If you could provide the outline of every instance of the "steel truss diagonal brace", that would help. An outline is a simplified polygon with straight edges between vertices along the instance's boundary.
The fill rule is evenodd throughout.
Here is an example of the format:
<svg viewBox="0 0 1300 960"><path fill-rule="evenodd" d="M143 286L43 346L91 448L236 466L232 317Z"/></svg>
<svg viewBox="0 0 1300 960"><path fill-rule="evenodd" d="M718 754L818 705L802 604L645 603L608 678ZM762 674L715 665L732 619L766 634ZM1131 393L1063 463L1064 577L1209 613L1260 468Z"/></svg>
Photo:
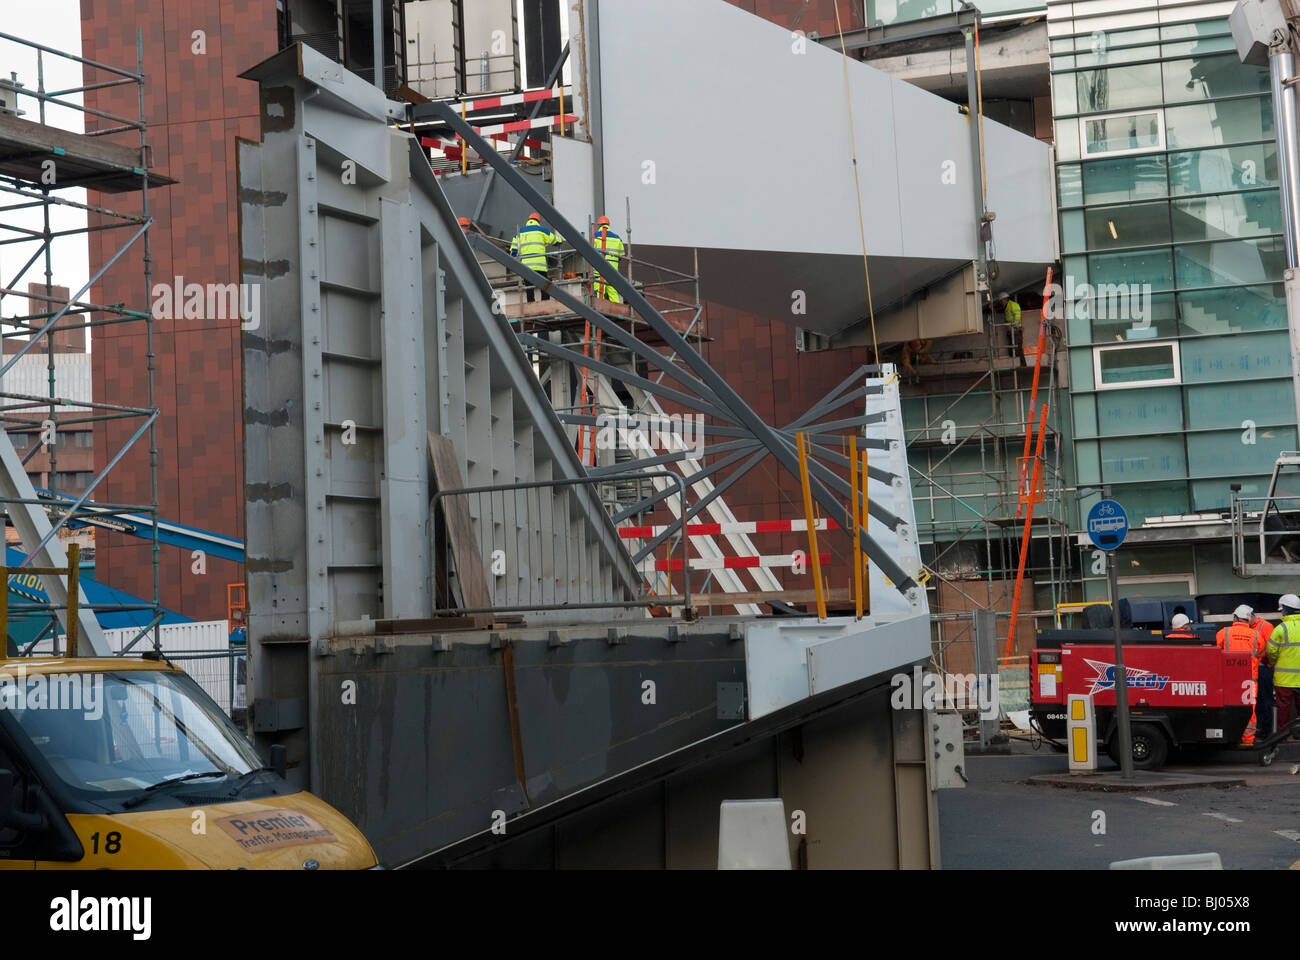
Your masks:
<svg viewBox="0 0 1300 960"><path fill-rule="evenodd" d="M698 452L689 448L658 456L635 460L636 469L640 469L663 465L699 456ZM711 455L738 450L747 452L760 445L757 440L747 439L728 442L710 447L708 451ZM627 474L629 464L620 462L606 466L589 468L588 475L595 477L611 475ZM694 475L687 475L684 479L691 480Z"/></svg>
<svg viewBox="0 0 1300 960"><path fill-rule="evenodd" d="M709 424L698 424L693 428L707 436L720 436L753 440L752 434L742 428L717 426ZM566 425L581 426L600 426L604 421L595 416L571 413L557 413L559 420ZM637 410L627 409L629 423L634 419L645 420L648 415ZM881 447L887 449L887 441L880 441ZM859 438L859 447L863 447L863 440ZM710 450L716 449L710 446Z"/></svg>
<svg viewBox="0 0 1300 960"><path fill-rule="evenodd" d="M504 253L479 235L469 238L470 247L485 253L515 274L539 289L548 291L555 300L597 326L612 338L648 363L660 369L679 383L695 391L698 397L716 406L723 406L721 402L705 384L676 367L666 357L640 341L603 315L552 284L548 278L530 269L517 260ZM726 413L723 418L734 423L736 418ZM590 365L585 357L582 365Z"/></svg>
<svg viewBox="0 0 1300 960"><path fill-rule="evenodd" d="M693 373L703 381L740 424L750 429L792 477L799 474L798 455L777 431L754 412L731 386L645 298L642 294L591 245L584 233L573 226L523 176L445 103L430 105L435 113L464 139L467 147L474 149L519 195L527 200L609 286L613 287ZM862 549L903 595L912 603L918 602L915 592L917 584L866 530L861 532ZM824 511L845 529L850 529L853 521L846 506L818 476L810 480L811 494Z"/></svg>
<svg viewBox="0 0 1300 960"><path fill-rule="evenodd" d="M68 560L63 544L55 537L44 506L38 504L35 490L14 449L7 433L0 431L0 495L10 501L7 505L10 518L24 545L39 544L30 557L36 561L35 566L50 567L67 566ZM83 589L78 599L77 619L79 636L93 655L104 657L113 655L102 632L94 612L88 608ZM68 592L67 578L54 575L41 575L46 595L66 629Z"/></svg>
<svg viewBox="0 0 1300 960"><path fill-rule="evenodd" d="M580 368L587 368L610 378L662 396L677 403L697 409L706 414L731 420L730 416L715 406L683 392L660 385L607 363L583 356L562 346L529 334L518 334L518 340L523 344L574 364Z"/></svg>
<svg viewBox="0 0 1300 960"><path fill-rule="evenodd" d="M677 492L671 488L666 488L620 510L611 517L611 522L617 524L650 508L670 496ZM746 456L745 450L729 455L690 475L690 487L735 463ZM767 456L767 450L762 450L753 456ZM751 467L747 465L741 469L746 471Z"/></svg>

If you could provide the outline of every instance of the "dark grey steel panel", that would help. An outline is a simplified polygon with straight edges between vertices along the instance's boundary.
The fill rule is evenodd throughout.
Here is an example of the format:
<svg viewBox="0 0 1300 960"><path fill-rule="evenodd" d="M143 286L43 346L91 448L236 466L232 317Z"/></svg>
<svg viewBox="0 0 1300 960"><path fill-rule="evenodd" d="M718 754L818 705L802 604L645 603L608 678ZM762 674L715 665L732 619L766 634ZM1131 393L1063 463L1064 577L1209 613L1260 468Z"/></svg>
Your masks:
<svg viewBox="0 0 1300 960"><path fill-rule="evenodd" d="M501 648L494 649L483 634L470 635L472 642L451 641L449 650L437 653L431 637L392 639L392 653L374 654L372 641L359 643L357 655L340 640L331 643L340 652L318 659L320 699L315 720L317 737L330 748L321 751L319 792L361 827L386 863L404 861L490 827L496 809L509 818L736 725L716 718L717 683L744 681L743 646L723 633L691 634L670 645L661 626L657 636L637 636L633 627L618 645L611 645L602 629L573 628L556 647L543 631L529 631L513 645L525 784L517 785ZM355 683L355 703L344 703L345 683ZM654 703L644 703L646 680L654 681Z"/></svg>

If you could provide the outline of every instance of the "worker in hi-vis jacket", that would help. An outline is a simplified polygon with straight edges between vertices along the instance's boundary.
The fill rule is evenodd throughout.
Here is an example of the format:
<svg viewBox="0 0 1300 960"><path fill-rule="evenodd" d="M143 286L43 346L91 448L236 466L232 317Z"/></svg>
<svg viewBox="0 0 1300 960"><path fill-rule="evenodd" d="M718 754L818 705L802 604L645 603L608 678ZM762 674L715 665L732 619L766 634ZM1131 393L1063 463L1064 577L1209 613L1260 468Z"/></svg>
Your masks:
<svg viewBox="0 0 1300 960"><path fill-rule="evenodd" d="M625 247L622 239L610 230L610 219L603 215L598 218L593 235L593 246L602 253L608 263L616 272L625 253ZM614 303L621 303L622 299L619 293L600 277L596 277L593 284L594 295Z"/></svg>
<svg viewBox="0 0 1300 960"><path fill-rule="evenodd" d="M533 212L511 242L510 255L520 260L524 266L544 276L548 276L548 264L547 251L550 246L559 244L561 237L541 226L541 217L539 213ZM526 292L527 302L533 302L535 298L535 288L529 284ZM542 299L547 301L550 297L546 291L542 291Z"/></svg>

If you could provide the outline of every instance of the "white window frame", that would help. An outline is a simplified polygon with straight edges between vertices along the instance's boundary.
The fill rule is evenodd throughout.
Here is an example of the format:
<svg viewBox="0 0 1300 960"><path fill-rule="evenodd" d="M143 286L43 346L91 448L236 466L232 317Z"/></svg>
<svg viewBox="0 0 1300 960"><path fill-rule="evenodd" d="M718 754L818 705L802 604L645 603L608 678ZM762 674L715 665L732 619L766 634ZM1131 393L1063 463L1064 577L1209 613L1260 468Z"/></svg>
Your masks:
<svg viewBox="0 0 1300 960"><path fill-rule="evenodd" d="M1099 391L1106 390L1140 388L1156 386L1181 384L1181 370L1179 344L1176 340L1158 340L1154 341L1140 341L1111 345L1101 345L1093 347L1094 388ZM1103 383L1101 362L1103 353L1146 348L1169 346L1172 352L1173 377L1160 379L1129 381L1118 383Z"/></svg>
<svg viewBox="0 0 1300 960"><path fill-rule="evenodd" d="M1197 594L1196 585L1196 575L1192 573L1174 573L1176 574L1160 575L1118 576L1117 581L1118 586L1140 586L1146 584L1156 584L1174 582L1185 582L1187 586L1187 593L1193 597Z"/></svg>
<svg viewBox="0 0 1300 960"><path fill-rule="evenodd" d="M1166 137L1163 108L1131 110L1116 113L1079 117L1080 156L1082 161L1095 160L1156 152L1166 150ZM1121 150L1089 152L1087 134L1085 124L1098 121L1146 115L1154 115L1157 119L1158 141L1156 145Z"/></svg>

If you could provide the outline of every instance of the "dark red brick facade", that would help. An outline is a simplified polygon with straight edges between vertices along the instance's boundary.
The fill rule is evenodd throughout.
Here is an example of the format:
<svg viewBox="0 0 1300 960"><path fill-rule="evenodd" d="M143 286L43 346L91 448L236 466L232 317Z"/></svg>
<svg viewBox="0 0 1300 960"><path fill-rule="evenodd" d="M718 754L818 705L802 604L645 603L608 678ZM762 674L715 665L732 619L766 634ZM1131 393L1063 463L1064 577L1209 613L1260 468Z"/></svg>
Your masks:
<svg viewBox="0 0 1300 960"><path fill-rule="evenodd" d="M786 28L825 36L837 33L835 0L726 0L728 3ZM864 28L863 5L859 0L838 0L840 24L844 32Z"/></svg>
<svg viewBox="0 0 1300 960"><path fill-rule="evenodd" d="M171 284L176 276L202 284L239 282L234 138L257 138L257 84L237 79L238 74L276 52L276 0L82 0L83 57L135 70L137 27L142 32L152 167L179 180L179 184L150 191L152 282ZM242 539L243 511L240 327L237 319L156 320L154 331L156 405L162 410L158 432L159 508L164 518ZM190 552L163 545L159 559L162 604L198 620L226 618L226 585L244 579L240 565L208 556L205 575L193 574ZM97 328L92 349L96 400L147 407L145 325L136 323ZM143 597L153 595L148 541L102 534L97 541L97 578ZM146 503L150 500L147 434L95 494L100 500ZM89 294L94 301L144 307L142 252L137 244ZM139 424L132 421L108 421L95 431L96 462L101 468ZM86 97L91 107L133 117L138 115L135 86L98 91ZM90 234L92 273L110 257L130 233L118 230ZM139 197L92 193L89 202L117 209L138 209ZM129 136L114 135L117 142L133 143Z"/></svg>

